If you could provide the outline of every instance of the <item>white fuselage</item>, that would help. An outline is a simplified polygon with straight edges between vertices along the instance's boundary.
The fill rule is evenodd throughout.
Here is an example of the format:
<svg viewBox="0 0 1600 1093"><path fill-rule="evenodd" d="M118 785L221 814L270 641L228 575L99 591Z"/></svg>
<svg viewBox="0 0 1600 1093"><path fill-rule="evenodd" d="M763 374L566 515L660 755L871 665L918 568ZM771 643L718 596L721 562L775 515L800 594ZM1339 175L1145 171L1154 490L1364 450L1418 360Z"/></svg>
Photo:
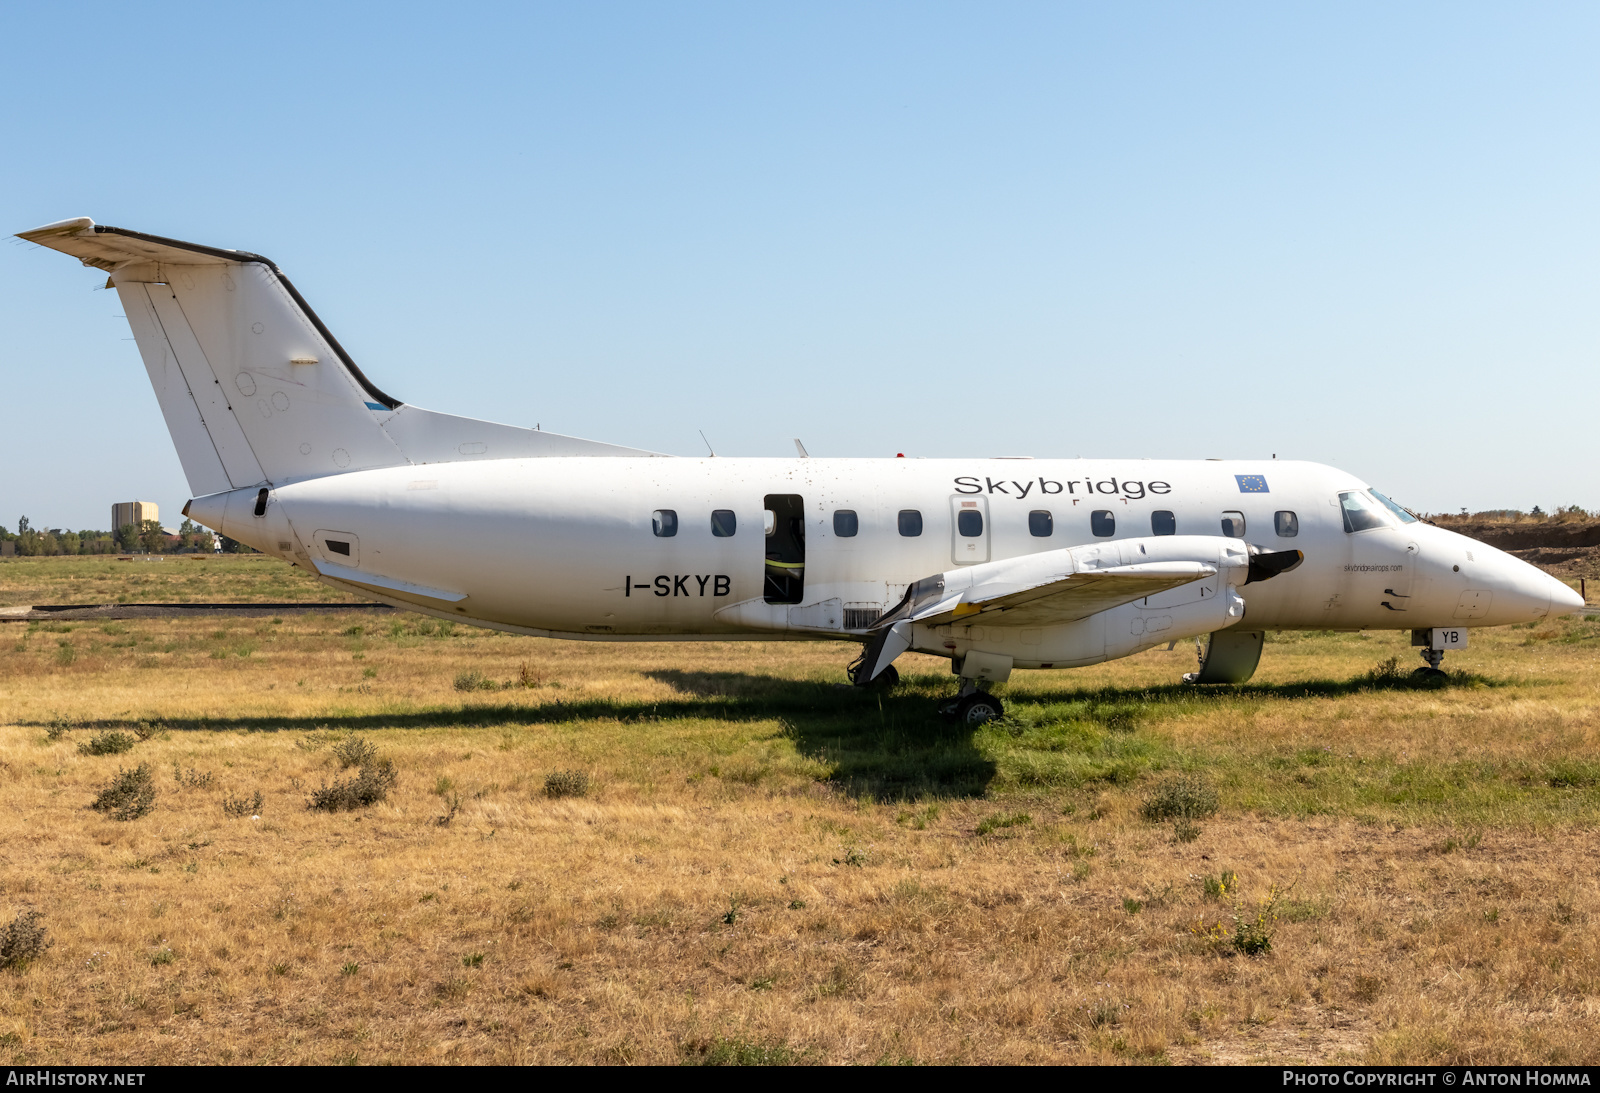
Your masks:
<svg viewBox="0 0 1600 1093"><path fill-rule="evenodd" d="M870 684L906 648L950 657L965 682L1002 680L1012 668L1090 664L1191 635L1215 634L1199 679L1235 683L1252 672L1266 629L1437 629L1524 622L1583 605L1562 583L1499 551L1426 524L1337 469L1297 461L685 459L425 410L387 395L368 379L275 264L261 255L150 235L74 217L19 235L110 274L194 496L184 512L225 535L293 562L337 586L428 613L527 634L596 640L851 638L866 644L850 678Z"/></svg>
<svg viewBox="0 0 1600 1093"><path fill-rule="evenodd" d="M432 464L346 473L277 486L258 517L256 489L192 501L191 516L235 539L295 562L340 586L435 614L522 633L592 640L857 638L917 580L953 569L1071 547L1100 546L1113 565L1128 542L1167 535L1229 537L1272 551L1300 550L1306 561L1292 572L1236 589L1245 599L1249 630L1476 627L1529 621L1582 605L1565 585L1499 550L1423 522L1386 516L1384 525L1348 532L1339 495L1367 485L1334 467L1286 461L800 459L549 457ZM1005 626L946 626L918 635L914 649L957 657L977 648L1002 651L1020 667L1093 663L1241 621L1182 610L1208 591L1199 582L1124 608L1090 644L1061 627L1010 632ZM771 495L795 499L803 515L803 558L789 592L774 597L764 523ZM982 514L980 533L963 536L956 517L964 508ZM676 515L676 534L656 534L663 511Z"/></svg>

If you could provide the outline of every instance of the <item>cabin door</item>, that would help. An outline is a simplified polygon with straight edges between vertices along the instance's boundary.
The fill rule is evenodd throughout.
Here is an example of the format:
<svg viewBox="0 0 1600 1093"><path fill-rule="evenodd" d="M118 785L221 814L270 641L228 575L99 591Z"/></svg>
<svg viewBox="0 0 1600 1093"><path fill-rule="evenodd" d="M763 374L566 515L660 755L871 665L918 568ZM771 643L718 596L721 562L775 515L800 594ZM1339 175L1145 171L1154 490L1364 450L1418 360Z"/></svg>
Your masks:
<svg viewBox="0 0 1600 1093"><path fill-rule="evenodd" d="M805 562L804 512L803 499L800 495L766 495L764 499L765 560L764 601L770 604L798 604L803 601Z"/></svg>
<svg viewBox="0 0 1600 1093"><path fill-rule="evenodd" d="M960 565L987 562L990 557L989 537L990 533L986 498L967 495L953 495L950 500L951 513L952 559L955 564Z"/></svg>

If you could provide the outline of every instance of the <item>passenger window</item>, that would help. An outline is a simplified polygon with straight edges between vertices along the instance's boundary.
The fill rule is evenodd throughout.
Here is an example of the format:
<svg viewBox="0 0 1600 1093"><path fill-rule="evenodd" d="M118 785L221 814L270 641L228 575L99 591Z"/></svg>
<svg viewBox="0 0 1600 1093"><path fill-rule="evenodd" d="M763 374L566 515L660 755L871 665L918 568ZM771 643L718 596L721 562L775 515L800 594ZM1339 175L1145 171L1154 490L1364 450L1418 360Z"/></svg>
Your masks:
<svg viewBox="0 0 1600 1093"><path fill-rule="evenodd" d="M974 510L961 510L958 515L957 522L958 534L964 538L977 538L983 534L983 516L981 512Z"/></svg>
<svg viewBox="0 0 1600 1093"><path fill-rule="evenodd" d="M736 530L736 516L732 510L714 510L711 516L711 524L712 532L715 537L732 537Z"/></svg>
<svg viewBox="0 0 1600 1093"><path fill-rule="evenodd" d="M1094 536L1101 537L1112 537L1115 533L1115 516L1110 510L1096 510L1091 513L1091 529Z"/></svg>
<svg viewBox="0 0 1600 1093"><path fill-rule="evenodd" d="M1274 514L1274 525L1276 534L1280 537L1295 537L1298 533L1298 519L1296 513L1292 511L1279 511Z"/></svg>
<svg viewBox="0 0 1600 1093"><path fill-rule="evenodd" d="M833 526L834 534L839 537L853 537L858 534L859 524L857 513L852 510L836 510L833 516Z"/></svg>
<svg viewBox="0 0 1600 1093"><path fill-rule="evenodd" d="M1157 536L1170 535L1176 535L1176 520L1174 512L1167 510L1157 510L1152 512L1151 519L1152 534Z"/></svg>
<svg viewBox="0 0 1600 1093"><path fill-rule="evenodd" d="M1240 512L1231 510L1223 512L1221 520L1221 529L1224 536L1236 538L1242 538L1246 531L1246 523L1244 515Z"/></svg>
<svg viewBox="0 0 1600 1093"><path fill-rule="evenodd" d="M898 517L898 528L900 536L909 537L917 537L922 534L923 526L922 514L917 510L900 510Z"/></svg>
<svg viewBox="0 0 1600 1093"><path fill-rule="evenodd" d="M671 537L676 535L678 524L676 510L654 510L652 521L654 535L658 537Z"/></svg>
<svg viewBox="0 0 1600 1093"><path fill-rule="evenodd" d="M1050 537L1053 533L1053 517L1051 512L1047 510L1034 510L1029 513L1029 530L1031 535L1035 537Z"/></svg>

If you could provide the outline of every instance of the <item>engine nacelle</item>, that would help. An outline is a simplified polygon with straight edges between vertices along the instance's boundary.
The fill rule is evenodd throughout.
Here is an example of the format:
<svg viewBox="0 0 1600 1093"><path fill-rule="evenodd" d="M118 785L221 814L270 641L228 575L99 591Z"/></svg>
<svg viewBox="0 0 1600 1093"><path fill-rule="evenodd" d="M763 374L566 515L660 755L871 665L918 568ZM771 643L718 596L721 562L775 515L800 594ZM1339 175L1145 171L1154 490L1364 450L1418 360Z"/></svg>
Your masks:
<svg viewBox="0 0 1600 1093"><path fill-rule="evenodd" d="M1070 548L1074 571L1156 562L1195 561L1217 566L1213 575L1063 624L1039 626L1006 626L996 617L974 616L971 622L940 625L911 624L910 647L918 651L948 656L959 662L974 652L1023 668L1081 666L1124 657L1149 648L1221 630L1239 623L1245 616L1245 601L1237 589L1250 581L1251 548L1241 540L1209 536L1160 536ZM982 566L946 575L950 585L983 583ZM1004 678L1007 667L984 672L986 678ZM1009 567L1029 564L1022 559L1003 564Z"/></svg>

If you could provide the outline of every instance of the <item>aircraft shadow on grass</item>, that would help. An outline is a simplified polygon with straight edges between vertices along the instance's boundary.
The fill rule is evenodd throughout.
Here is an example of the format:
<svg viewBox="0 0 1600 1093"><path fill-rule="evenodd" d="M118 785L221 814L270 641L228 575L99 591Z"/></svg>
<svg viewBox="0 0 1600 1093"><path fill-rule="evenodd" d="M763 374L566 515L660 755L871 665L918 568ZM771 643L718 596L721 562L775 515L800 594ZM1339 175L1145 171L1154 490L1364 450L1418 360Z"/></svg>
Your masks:
<svg viewBox="0 0 1600 1093"><path fill-rule="evenodd" d="M934 698L950 690L948 676L911 676L897 691L864 690L825 681L791 679L754 673L656 670L644 674L671 687L683 697L660 701L585 698L529 704L512 699L472 701L458 708L299 717L155 718L164 730L288 732L531 727L600 720L635 725L644 734L656 723L678 720L778 721L801 754L828 764L833 782L852 795L888 799L982 796L997 772L996 763L976 746L979 729L942 720L936 713ZM1144 707L1154 714L1173 706L1231 702L1243 698L1312 699L1376 692L1430 691L1507 686L1506 682L1467 673L1452 673L1443 679L1418 680L1406 675L1206 687L1177 684L1137 688L1075 688L1070 686L1012 694L1005 700L1013 712L1064 703L1087 704L1087 719L1104 721L1110 730L1133 730ZM79 722L80 730L127 727L129 718Z"/></svg>

